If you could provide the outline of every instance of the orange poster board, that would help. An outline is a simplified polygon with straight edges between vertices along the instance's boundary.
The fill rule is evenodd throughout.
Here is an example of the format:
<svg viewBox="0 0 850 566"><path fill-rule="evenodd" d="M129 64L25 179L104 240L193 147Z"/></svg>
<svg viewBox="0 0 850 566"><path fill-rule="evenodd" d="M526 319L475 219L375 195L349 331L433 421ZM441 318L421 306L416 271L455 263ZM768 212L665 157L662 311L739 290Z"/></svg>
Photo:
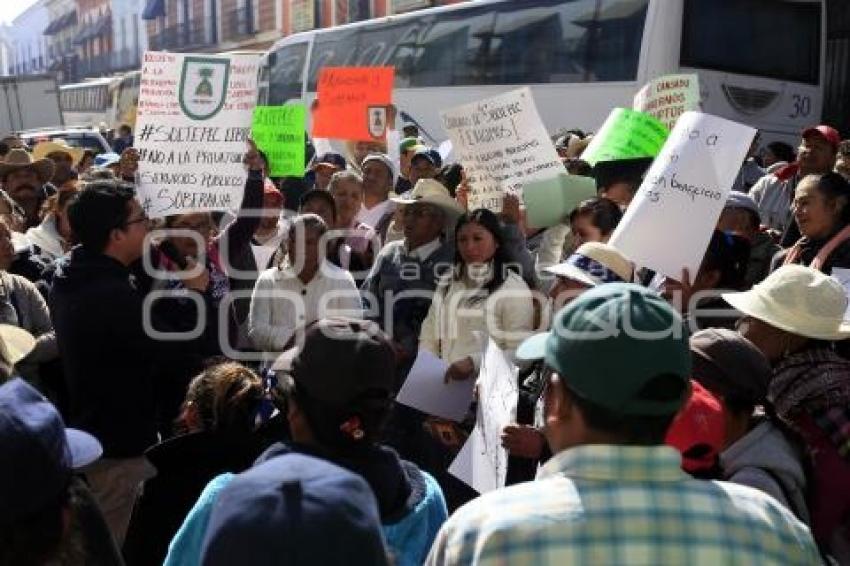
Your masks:
<svg viewBox="0 0 850 566"><path fill-rule="evenodd" d="M321 70L318 83L317 102L313 109L313 137L346 140L367 141L384 140L390 118L394 77L394 67L326 67Z"/></svg>

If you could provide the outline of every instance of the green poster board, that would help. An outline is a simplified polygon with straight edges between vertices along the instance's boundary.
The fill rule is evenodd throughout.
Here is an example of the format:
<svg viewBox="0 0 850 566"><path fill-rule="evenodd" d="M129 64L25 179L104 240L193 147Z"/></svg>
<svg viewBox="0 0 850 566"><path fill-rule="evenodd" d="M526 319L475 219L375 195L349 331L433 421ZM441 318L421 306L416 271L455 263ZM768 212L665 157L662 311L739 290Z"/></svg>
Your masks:
<svg viewBox="0 0 850 566"><path fill-rule="evenodd" d="M289 104L282 106L258 106L254 109L252 124L252 137L258 148L265 153L269 161L269 176L273 177L296 176L303 176L305 169L305 124L306 110L304 104Z"/></svg>

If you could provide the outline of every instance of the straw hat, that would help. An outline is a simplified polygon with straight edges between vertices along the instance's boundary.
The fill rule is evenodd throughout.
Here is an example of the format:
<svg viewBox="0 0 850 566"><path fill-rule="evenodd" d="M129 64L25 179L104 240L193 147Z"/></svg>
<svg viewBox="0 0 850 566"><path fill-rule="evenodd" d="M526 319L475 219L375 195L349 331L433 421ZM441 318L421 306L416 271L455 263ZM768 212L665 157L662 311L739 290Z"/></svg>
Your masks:
<svg viewBox="0 0 850 566"><path fill-rule="evenodd" d="M11 150L6 156L6 161L0 161L0 179L5 179L7 175L15 171L28 168L33 169L41 183L45 183L52 178L55 167L54 162L46 158L33 161L32 157L26 150L17 148Z"/></svg>
<svg viewBox="0 0 850 566"><path fill-rule="evenodd" d="M592 287L605 283L616 282L631 282L633 275L633 268L631 262L617 249L607 244L598 242L588 242L581 245L565 262L545 268L545 271L561 277L571 279Z"/></svg>
<svg viewBox="0 0 850 566"><path fill-rule="evenodd" d="M68 154L72 159L74 168L78 165L84 154L84 149L68 145L65 140L58 139L51 141L44 141L37 144L33 150L33 156L36 160L45 158L52 153L59 152Z"/></svg>
<svg viewBox="0 0 850 566"><path fill-rule="evenodd" d="M843 318L848 305L848 300L843 287L838 281L814 269L798 265L787 265L778 269L749 291L723 294L723 299L740 312L796 335L819 340L838 340L850 338L850 324L845 323Z"/></svg>
<svg viewBox="0 0 850 566"><path fill-rule="evenodd" d="M455 199L452 198L445 186L433 179L420 179L409 193L407 197L396 197L390 198L393 202L404 205L419 203L425 203L440 207L450 216L454 218L463 214L464 210Z"/></svg>
<svg viewBox="0 0 850 566"><path fill-rule="evenodd" d="M8 363L13 366L28 355L35 347L35 338L28 332L16 326L5 324L0 324L0 350Z"/></svg>

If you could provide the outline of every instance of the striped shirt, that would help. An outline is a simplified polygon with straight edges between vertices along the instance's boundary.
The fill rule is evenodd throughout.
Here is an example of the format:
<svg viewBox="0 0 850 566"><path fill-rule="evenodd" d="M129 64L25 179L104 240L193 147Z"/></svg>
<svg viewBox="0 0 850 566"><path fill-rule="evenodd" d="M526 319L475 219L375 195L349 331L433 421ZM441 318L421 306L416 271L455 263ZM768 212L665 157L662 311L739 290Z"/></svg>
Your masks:
<svg viewBox="0 0 850 566"><path fill-rule="evenodd" d="M820 565L819 555L808 528L768 495L747 487L719 481L695 480L680 470L680 454L668 446L643 447L639 446L587 445L566 450L553 457L539 472L537 480L486 494L459 509L442 528L432 548L426 564L539 565L707 565L743 564Z"/></svg>

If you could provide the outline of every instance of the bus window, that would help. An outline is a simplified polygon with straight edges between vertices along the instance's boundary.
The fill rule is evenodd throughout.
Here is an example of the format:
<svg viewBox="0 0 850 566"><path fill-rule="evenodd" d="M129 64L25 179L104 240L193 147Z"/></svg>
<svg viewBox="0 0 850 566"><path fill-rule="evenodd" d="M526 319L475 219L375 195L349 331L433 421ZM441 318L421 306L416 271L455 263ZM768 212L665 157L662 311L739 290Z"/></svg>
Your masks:
<svg viewBox="0 0 850 566"><path fill-rule="evenodd" d="M420 21L419 34L399 43L393 59L397 74L396 86L429 87L472 85L572 83L608 81L634 81L637 75L638 61L649 0L530 0L525 2L511 2L431 16L430 26Z"/></svg>
<svg viewBox="0 0 850 566"><path fill-rule="evenodd" d="M817 85L819 81L821 39L821 17L819 4L769 0L686 0L685 7L681 48L681 66L764 77Z"/></svg>
<svg viewBox="0 0 850 566"><path fill-rule="evenodd" d="M285 46L275 53L274 65L271 67L269 84L268 105L281 105L291 99L300 99L302 95L302 75L306 60L307 50L307 42Z"/></svg>

